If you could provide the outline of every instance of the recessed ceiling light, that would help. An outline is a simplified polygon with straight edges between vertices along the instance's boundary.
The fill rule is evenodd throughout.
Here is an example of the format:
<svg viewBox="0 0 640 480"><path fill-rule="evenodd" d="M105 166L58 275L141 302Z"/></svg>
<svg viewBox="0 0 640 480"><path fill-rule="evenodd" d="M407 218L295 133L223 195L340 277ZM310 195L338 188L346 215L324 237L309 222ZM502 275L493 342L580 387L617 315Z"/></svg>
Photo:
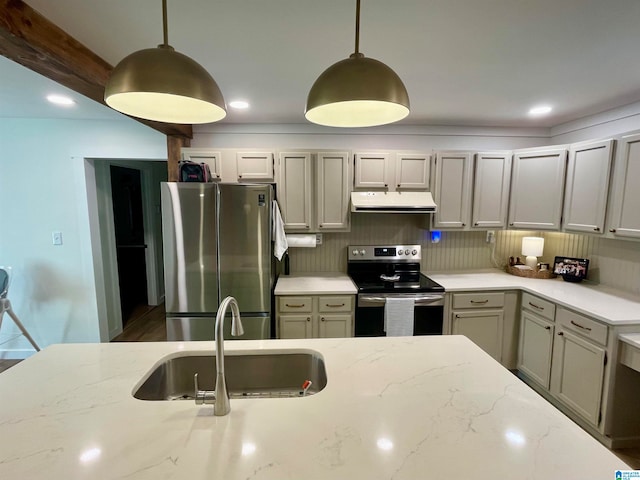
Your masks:
<svg viewBox="0 0 640 480"><path fill-rule="evenodd" d="M231 108L238 109L248 109L250 104L246 101L242 100L235 100L228 103Z"/></svg>
<svg viewBox="0 0 640 480"><path fill-rule="evenodd" d="M552 107L547 105L542 105L531 108L529 111L529 115L534 116L539 116L547 114L551 112L552 111Z"/></svg>
<svg viewBox="0 0 640 480"><path fill-rule="evenodd" d="M72 98L60 95L51 94L46 97L48 101L57 105L66 106L70 106L75 104L76 103Z"/></svg>

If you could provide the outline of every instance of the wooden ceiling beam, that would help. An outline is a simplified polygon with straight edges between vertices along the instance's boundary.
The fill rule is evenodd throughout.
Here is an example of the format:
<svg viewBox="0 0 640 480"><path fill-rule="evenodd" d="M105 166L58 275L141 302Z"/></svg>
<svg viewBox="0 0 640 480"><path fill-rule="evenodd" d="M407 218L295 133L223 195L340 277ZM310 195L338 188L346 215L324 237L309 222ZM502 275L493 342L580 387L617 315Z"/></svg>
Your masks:
<svg viewBox="0 0 640 480"><path fill-rule="evenodd" d="M106 106L104 99L104 89L113 67L93 52L20 0L0 0L0 54L64 86ZM167 135L182 136L190 139L193 135L191 125L173 124L143 120L135 117L129 117Z"/></svg>

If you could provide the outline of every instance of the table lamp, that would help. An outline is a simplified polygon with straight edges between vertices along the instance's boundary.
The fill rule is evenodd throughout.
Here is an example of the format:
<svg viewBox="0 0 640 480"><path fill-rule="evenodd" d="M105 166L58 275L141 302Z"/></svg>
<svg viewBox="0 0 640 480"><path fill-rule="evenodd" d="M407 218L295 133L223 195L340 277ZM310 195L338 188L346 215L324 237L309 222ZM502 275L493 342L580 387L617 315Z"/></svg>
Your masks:
<svg viewBox="0 0 640 480"><path fill-rule="evenodd" d="M544 244L544 238L538 237L523 237L522 242L522 255L526 257L525 264L535 270L537 269L537 257L542 256L543 252Z"/></svg>

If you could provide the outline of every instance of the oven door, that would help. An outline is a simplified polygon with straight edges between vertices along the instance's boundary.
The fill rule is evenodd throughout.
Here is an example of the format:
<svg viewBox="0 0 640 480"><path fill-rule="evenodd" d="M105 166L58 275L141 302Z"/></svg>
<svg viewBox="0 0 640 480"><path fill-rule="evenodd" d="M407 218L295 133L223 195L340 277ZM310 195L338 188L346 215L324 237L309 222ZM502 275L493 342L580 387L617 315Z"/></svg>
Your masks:
<svg viewBox="0 0 640 480"><path fill-rule="evenodd" d="M415 302L414 315L414 335L442 335L443 328L444 294L417 293L408 294L358 294L355 315L355 336L386 336L384 329L384 316L386 299L390 297L397 298L414 298Z"/></svg>

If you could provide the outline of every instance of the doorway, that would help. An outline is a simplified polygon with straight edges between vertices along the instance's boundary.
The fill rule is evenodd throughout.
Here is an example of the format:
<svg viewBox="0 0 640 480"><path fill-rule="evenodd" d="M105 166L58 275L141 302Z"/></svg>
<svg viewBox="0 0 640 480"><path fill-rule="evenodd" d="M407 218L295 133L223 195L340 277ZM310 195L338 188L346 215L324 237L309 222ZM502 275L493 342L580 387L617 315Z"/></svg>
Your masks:
<svg viewBox="0 0 640 480"><path fill-rule="evenodd" d="M123 328L131 320L145 313L148 308L146 252L143 207L141 172L137 169L114 165L110 165L113 214L116 246L118 278Z"/></svg>

